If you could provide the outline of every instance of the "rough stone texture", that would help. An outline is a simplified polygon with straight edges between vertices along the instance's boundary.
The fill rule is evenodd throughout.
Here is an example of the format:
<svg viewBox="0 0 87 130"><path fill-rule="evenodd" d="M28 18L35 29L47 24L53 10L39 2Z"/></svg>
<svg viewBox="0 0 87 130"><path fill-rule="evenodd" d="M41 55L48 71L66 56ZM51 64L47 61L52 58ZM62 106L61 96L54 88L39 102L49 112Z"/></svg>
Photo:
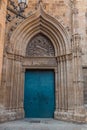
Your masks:
<svg viewBox="0 0 87 130"><path fill-rule="evenodd" d="M12 120L24 117L23 100L24 95L24 78L25 70L28 68L55 69L55 83L56 109L54 113L54 118L56 119L72 121L81 122L87 122L87 110L84 104L84 87L83 83L84 79L83 77L84 73L83 68L87 66L87 43L86 45L87 39L87 10L86 8L87 4L87 0L44 0L41 2L37 2L37 0L29 0L29 4L25 11L23 15L25 15L27 19L16 17L14 13L7 11L7 15L9 14L12 16L9 19L10 22L7 21L5 25L6 12L6 8L7 2L6 0L1 0L0 15L0 73L0 83L1 81L0 90L0 105L1 103L0 112L0 121ZM38 35L40 32L50 39L54 47L55 51L55 55L49 56L45 56L27 57L26 53L27 47L33 37L34 39L37 33ZM12 6L8 2L8 7L12 8ZM17 0L15 0L15 1L17 5ZM4 50L4 56L2 55ZM1 67L3 63L3 68Z"/></svg>
<svg viewBox="0 0 87 130"><path fill-rule="evenodd" d="M45 38L47 37L41 34L37 34L39 35L35 35L37 36L33 38L28 45L26 50L26 54L27 56L36 57L40 57L43 56L41 57L45 56L43 57L48 56L54 56L55 54L54 46L52 45L51 41L47 38Z"/></svg>
<svg viewBox="0 0 87 130"><path fill-rule="evenodd" d="M4 45L5 31L6 23L5 25L6 17L6 11L7 1L5 0L0 0L0 109L4 107L2 103L4 99L2 86L1 85L1 81L2 75L1 77L2 73L2 69L3 59L3 53Z"/></svg>
<svg viewBox="0 0 87 130"><path fill-rule="evenodd" d="M3 0L1 0L0 3L0 85L1 83L1 78L2 68L3 54L4 40L4 36L5 38L4 34L5 36L5 25L6 15L6 11L7 1Z"/></svg>

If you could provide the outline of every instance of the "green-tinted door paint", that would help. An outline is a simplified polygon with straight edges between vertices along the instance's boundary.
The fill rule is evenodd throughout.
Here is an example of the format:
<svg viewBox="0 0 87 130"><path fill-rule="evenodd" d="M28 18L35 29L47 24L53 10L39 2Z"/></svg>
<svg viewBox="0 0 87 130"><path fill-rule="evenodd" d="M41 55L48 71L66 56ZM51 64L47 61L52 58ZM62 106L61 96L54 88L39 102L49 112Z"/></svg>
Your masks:
<svg viewBox="0 0 87 130"><path fill-rule="evenodd" d="M24 99L24 103L25 117L28 118L52 118L54 114L55 104L54 87L55 89L54 85L55 87L54 71L52 70L27 70L25 74L25 82Z"/></svg>

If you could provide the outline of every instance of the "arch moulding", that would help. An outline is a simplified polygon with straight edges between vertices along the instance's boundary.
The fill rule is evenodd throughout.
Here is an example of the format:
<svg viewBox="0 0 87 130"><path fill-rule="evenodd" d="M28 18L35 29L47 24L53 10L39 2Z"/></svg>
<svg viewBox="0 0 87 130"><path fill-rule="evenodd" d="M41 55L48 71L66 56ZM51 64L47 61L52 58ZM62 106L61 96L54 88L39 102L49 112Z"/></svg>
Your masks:
<svg viewBox="0 0 87 130"><path fill-rule="evenodd" d="M56 19L45 12L45 10L44 10L42 5L40 4L37 10L30 16L19 25L15 30L12 35L10 39L10 43L11 45L10 50L11 48L14 54L19 54L24 56L25 55L26 47L31 38L35 36L36 34L41 33L47 36L52 42L55 48L56 56L58 55L69 54L70 52L70 42L68 34L66 30L60 22Z"/></svg>
<svg viewBox="0 0 87 130"><path fill-rule="evenodd" d="M23 118L24 116L24 88L24 81L25 73L26 69L31 69L29 68L36 69L53 69L55 72L55 104L54 118L58 119L67 120L75 120L74 116L73 114L75 110L75 106L74 89L72 79L72 60L71 45L68 33L61 23L56 19L48 14L47 14L43 8L42 4L40 4L37 10L30 16L23 21L14 31L11 36L9 46L6 53L6 57L4 58L5 64L4 62L3 75L4 79L5 77L5 82L4 86L5 90L4 104L3 105L6 111L6 115L5 119L6 121L6 117L10 120L14 119ZM31 39L34 39L38 34L46 36L49 39L53 46L54 50L54 55L50 56L43 56L45 55L37 56L28 56L26 55L27 45L31 43ZM2 83L3 85L3 81L2 79ZM3 114L2 117L3 119Z"/></svg>

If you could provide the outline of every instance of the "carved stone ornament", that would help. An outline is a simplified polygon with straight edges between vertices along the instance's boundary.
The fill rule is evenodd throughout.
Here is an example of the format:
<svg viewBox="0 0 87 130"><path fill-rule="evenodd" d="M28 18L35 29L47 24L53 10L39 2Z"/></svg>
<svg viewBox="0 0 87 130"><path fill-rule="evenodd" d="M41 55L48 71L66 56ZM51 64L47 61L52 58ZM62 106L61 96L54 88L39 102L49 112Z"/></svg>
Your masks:
<svg viewBox="0 0 87 130"><path fill-rule="evenodd" d="M53 46L51 42L47 37L42 34L40 34L36 35L36 36L32 38L27 47L26 51L26 55L32 57L30 56L34 57L38 56L37 57L43 56L41 57L46 56L54 56L55 55L55 51Z"/></svg>

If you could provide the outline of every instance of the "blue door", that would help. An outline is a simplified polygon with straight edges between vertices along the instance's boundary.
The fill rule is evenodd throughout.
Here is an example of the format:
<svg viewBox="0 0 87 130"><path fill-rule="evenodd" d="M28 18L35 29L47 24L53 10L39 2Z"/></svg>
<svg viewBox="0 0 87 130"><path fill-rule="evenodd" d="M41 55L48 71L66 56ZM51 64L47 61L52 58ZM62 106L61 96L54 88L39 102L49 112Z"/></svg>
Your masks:
<svg viewBox="0 0 87 130"><path fill-rule="evenodd" d="M55 86L54 71L52 70L27 70L25 74L25 82L24 99L24 103L25 117L28 118L52 118L54 114L55 104L55 99L54 90Z"/></svg>

